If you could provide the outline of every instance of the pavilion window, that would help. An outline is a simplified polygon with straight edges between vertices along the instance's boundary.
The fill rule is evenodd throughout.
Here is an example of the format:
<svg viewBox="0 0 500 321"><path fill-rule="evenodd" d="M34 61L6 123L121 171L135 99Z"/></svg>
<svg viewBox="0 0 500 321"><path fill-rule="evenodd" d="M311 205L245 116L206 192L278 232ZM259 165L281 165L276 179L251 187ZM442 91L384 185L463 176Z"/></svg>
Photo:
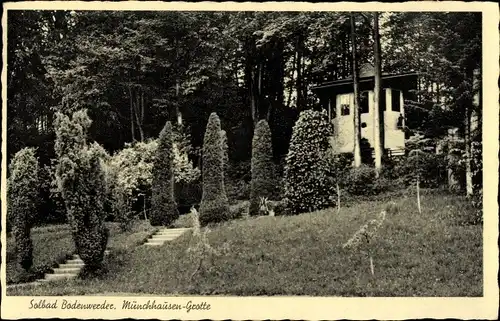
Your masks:
<svg viewBox="0 0 500 321"><path fill-rule="evenodd" d="M340 110L341 116L346 116L350 114L350 96L348 95L342 95L340 98Z"/></svg>
<svg viewBox="0 0 500 321"><path fill-rule="evenodd" d="M369 95L368 91L362 91L360 95L360 113L369 113Z"/></svg>
<svg viewBox="0 0 500 321"><path fill-rule="evenodd" d="M392 111L396 111L399 112L401 111L401 107L400 98L401 92L393 89L392 92L391 98L392 106Z"/></svg>

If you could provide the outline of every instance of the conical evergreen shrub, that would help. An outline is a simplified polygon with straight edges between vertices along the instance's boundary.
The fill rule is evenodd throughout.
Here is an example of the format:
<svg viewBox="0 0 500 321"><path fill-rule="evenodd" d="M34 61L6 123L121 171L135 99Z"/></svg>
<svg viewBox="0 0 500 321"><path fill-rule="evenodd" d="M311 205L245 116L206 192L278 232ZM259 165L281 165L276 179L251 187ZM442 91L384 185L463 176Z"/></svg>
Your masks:
<svg viewBox="0 0 500 321"><path fill-rule="evenodd" d="M266 120L261 120L257 123L252 143L252 148L251 171L252 177L251 181L250 204L249 215L258 215L259 211L260 197L272 199L275 193L273 192L277 189L274 173L274 168L272 160L272 151L271 132L268 124Z"/></svg>
<svg viewBox="0 0 500 321"><path fill-rule="evenodd" d="M16 153L11 161L10 168L10 174L8 182L8 214L13 224L13 233L15 241L16 255L17 262L23 269L28 270L32 267L33 259L32 255L33 245L30 236L31 227L37 210L39 181L38 178L38 162L33 148L24 148Z"/></svg>
<svg viewBox="0 0 500 321"><path fill-rule="evenodd" d="M152 187L152 202L151 213L149 217L151 225L156 226L168 226L172 223L179 217L179 213L174 195L174 180L173 161L174 157L173 152L172 126L170 122L167 122L160 134L154 163L152 172L153 176Z"/></svg>
<svg viewBox="0 0 500 321"><path fill-rule="evenodd" d="M209 118L204 138L203 149L203 166L202 170L203 190L202 198L200 208L200 221L202 225L224 221L230 219L229 205L228 198L225 191L224 180L224 156L220 122L219 118L216 113L212 113Z"/></svg>
<svg viewBox="0 0 500 321"><path fill-rule="evenodd" d="M293 129L289 150L286 159L285 171L284 175L285 183L284 199L286 206L286 212L289 214L295 214L313 211L335 205L336 196L336 185L335 176L333 170L331 153L330 138L333 133L333 127L327 119L326 113L310 110L302 112Z"/></svg>
<svg viewBox="0 0 500 321"><path fill-rule="evenodd" d="M56 135L55 148L57 157L56 172L57 186L64 202L75 245L76 251L84 262L86 271L95 271L101 268L109 234L104 222L106 214L104 207L106 190L104 176L100 156L100 148L95 144L89 148L86 142L86 134L91 122L85 111L76 111L71 118L60 113L56 113L55 128Z"/></svg>

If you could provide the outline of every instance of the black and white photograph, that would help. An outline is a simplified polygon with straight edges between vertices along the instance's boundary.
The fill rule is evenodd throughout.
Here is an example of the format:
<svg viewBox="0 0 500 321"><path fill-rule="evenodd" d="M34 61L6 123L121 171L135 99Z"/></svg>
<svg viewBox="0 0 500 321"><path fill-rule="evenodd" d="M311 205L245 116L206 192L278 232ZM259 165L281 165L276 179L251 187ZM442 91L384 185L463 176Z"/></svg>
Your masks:
<svg viewBox="0 0 500 321"><path fill-rule="evenodd" d="M212 308L202 297L415 298L482 298L485 294L485 213L482 193L492 187L485 184L488 175L499 176L497 167L487 173L483 161L486 115L499 114L498 102L483 104L485 77L484 11L440 11L364 10L300 10L239 10L235 3L232 10L171 9L105 10L82 8L4 9L4 46L2 144L2 287L6 297L30 297L20 309L36 311L101 309L121 311L174 310L200 314ZM92 307L74 297L112 297L117 300ZM490 136L498 137L498 118ZM198 299L167 300L161 297Z"/></svg>

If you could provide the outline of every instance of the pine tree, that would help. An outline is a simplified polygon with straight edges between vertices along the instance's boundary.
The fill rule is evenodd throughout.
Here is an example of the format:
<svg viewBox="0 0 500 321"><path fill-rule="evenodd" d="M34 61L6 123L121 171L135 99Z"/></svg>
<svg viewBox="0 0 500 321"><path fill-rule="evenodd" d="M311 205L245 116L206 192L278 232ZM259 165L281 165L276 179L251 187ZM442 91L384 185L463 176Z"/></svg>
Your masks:
<svg viewBox="0 0 500 321"><path fill-rule="evenodd" d="M173 151L172 128L171 123L168 121L160 134L153 171L152 194L152 206L150 218L151 224L155 226L167 226L174 222L179 216L179 212L175 201L174 192Z"/></svg>
<svg viewBox="0 0 500 321"><path fill-rule="evenodd" d="M250 215L258 215L259 209L260 198L272 198L277 187L274 179L274 175L272 159L272 151L271 134L269 126L266 120L260 120L257 124L253 138L252 147L251 174L252 174L250 198Z"/></svg>
<svg viewBox="0 0 500 321"><path fill-rule="evenodd" d="M224 158L221 140L221 133L220 120L216 113L212 113L209 118L205 133L203 148L203 167L202 171L203 189L202 199L200 207L200 221L202 225L228 220L230 216L228 199L225 191L223 170L224 166Z"/></svg>

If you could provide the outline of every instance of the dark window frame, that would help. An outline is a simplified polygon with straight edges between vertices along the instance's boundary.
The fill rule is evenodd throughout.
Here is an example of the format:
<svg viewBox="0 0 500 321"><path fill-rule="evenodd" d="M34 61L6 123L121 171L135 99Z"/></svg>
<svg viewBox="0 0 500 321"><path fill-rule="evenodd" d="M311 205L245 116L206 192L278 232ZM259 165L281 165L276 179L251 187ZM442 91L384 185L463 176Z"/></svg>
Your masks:
<svg viewBox="0 0 500 321"><path fill-rule="evenodd" d="M350 115L350 105L348 104L341 104L340 106L340 110L341 116L346 116Z"/></svg>
<svg viewBox="0 0 500 321"><path fill-rule="evenodd" d="M369 113L369 91L362 91L360 94L360 114L364 114Z"/></svg>
<svg viewBox="0 0 500 321"><path fill-rule="evenodd" d="M391 110L397 112L401 112L401 100L400 102L402 92L399 90L392 89L391 98ZM395 94L396 92L396 96ZM397 100L396 98L397 96Z"/></svg>

